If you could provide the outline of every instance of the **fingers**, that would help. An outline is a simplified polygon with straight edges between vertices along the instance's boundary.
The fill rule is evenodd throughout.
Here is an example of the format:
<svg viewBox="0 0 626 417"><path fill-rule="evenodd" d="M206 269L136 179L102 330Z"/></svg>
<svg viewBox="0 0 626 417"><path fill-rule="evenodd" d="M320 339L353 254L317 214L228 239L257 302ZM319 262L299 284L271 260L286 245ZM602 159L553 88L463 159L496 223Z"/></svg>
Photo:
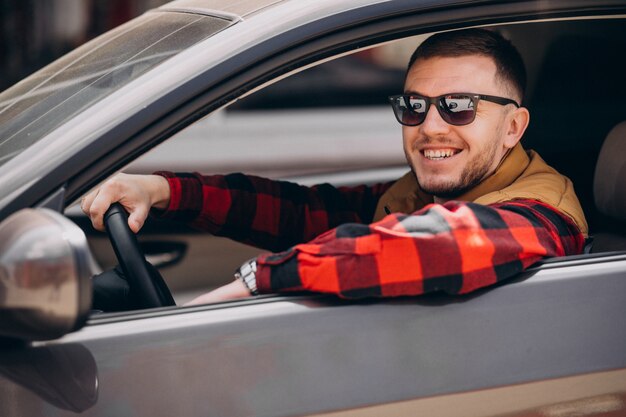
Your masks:
<svg viewBox="0 0 626 417"><path fill-rule="evenodd" d="M103 221L104 215L111 204L119 201L124 197L116 178L109 180L91 193L86 196L83 205L83 210L90 218L95 229L102 231L104 231L104 225Z"/></svg>
<svg viewBox="0 0 626 417"><path fill-rule="evenodd" d="M94 190L83 197L81 201L80 206L81 210L86 214L89 215L89 211L92 203L97 193L97 190Z"/></svg>
<svg viewBox="0 0 626 417"><path fill-rule="evenodd" d="M93 203L99 193L100 189L99 189L94 190L88 194L82 199L81 204L81 209L86 215L90 217L92 224L97 230L104 231L102 224L102 215L98 221L98 204L94 209Z"/></svg>
<svg viewBox="0 0 626 417"><path fill-rule="evenodd" d="M81 209L90 217L93 227L98 230L104 231L104 215L112 203L119 202L129 214L128 224L133 232L137 233L143 225L150 209L150 198L142 187L140 176L119 174L108 180L95 190L86 195L81 202Z"/></svg>
<svg viewBox="0 0 626 417"><path fill-rule="evenodd" d="M141 228L142 228L146 218L147 218L149 213L148 209L144 206L138 206L135 210L131 212L128 219L128 223L130 228L134 233L138 233Z"/></svg>

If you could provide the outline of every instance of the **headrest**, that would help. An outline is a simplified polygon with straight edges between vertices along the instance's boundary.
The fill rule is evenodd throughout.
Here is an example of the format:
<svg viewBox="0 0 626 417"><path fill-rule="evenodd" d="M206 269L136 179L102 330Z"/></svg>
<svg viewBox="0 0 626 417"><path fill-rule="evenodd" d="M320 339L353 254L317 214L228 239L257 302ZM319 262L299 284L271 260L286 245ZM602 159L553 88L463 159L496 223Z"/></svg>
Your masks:
<svg viewBox="0 0 626 417"><path fill-rule="evenodd" d="M620 220L626 221L626 122L622 122L614 127L609 133L602 146L598 159L594 176L594 196L597 209L604 215Z"/></svg>

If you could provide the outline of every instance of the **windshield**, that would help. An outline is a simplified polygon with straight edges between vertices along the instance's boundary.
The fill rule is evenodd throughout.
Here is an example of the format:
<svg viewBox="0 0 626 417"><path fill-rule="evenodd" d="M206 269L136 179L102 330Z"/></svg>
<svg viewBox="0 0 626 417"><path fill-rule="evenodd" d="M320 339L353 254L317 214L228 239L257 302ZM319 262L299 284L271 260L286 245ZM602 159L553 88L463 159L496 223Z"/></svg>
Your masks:
<svg viewBox="0 0 626 417"><path fill-rule="evenodd" d="M0 94L0 166L62 124L163 61L229 25L229 21L214 17L182 13L151 12L123 25L84 45L44 68Z"/></svg>

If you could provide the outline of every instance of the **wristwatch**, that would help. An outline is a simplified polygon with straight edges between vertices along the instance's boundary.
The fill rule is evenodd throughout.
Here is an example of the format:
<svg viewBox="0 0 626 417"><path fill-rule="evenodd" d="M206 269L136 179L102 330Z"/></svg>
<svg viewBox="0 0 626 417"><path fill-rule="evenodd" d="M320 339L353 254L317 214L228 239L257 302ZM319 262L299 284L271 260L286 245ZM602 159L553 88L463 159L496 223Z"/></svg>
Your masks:
<svg viewBox="0 0 626 417"><path fill-rule="evenodd" d="M257 285L256 280L256 273L257 267L256 258L252 258L246 262L236 271L234 275L236 279L240 279L248 289L252 295L258 295Z"/></svg>

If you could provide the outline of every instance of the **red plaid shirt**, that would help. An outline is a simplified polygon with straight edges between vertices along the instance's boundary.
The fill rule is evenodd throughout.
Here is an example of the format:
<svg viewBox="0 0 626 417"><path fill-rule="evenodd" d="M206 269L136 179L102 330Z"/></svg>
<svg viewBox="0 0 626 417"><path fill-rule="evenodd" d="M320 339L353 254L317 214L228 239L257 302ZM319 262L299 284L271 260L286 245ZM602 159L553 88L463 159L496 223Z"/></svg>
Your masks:
<svg viewBox="0 0 626 417"><path fill-rule="evenodd" d="M170 206L161 216L182 220L197 228L275 252L257 257L257 285L260 292L309 291L333 293L350 298L385 296L416 295L439 290L454 294L465 293L496 283L513 276L544 257L581 254L585 238L571 220L550 206L534 200L516 200L486 206L467 202L451 201L444 204L431 204L412 214L394 213L370 225L378 199L392 184L336 188L327 184L310 187L238 174L214 176L160 172L169 182L171 190Z"/></svg>

